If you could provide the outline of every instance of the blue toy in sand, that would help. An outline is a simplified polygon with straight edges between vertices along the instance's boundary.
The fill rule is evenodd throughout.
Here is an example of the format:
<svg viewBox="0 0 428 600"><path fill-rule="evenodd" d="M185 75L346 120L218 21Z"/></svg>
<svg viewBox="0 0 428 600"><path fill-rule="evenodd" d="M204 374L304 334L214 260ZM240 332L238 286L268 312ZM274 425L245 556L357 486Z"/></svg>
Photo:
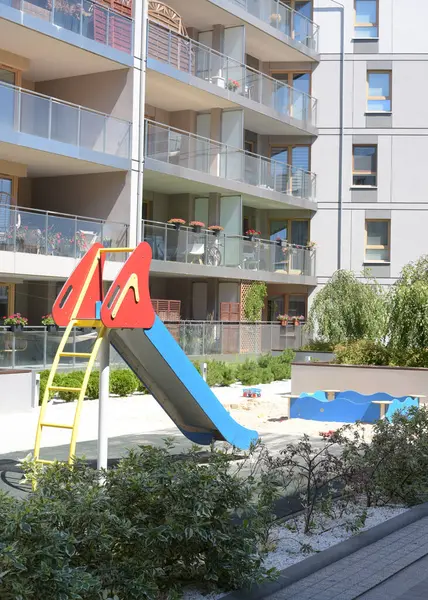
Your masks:
<svg viewBox="0 0 428 600"><path fill-rule="evenodd" d="M343 392L339 392L334 400L328 401L325 392L319 391L312 394L302 394L297 398L292 398L290 405L290 418L298 418L310 420L350 423L357 421L372 423L381 418L381 405L373 402L392 402L387 405L386 418L390 418L398 410L405 412L412 406L419 406L418 398L406 397L395 398L387 393L382 392L369 395L363 395L355 391L348 390Z"/></svg>

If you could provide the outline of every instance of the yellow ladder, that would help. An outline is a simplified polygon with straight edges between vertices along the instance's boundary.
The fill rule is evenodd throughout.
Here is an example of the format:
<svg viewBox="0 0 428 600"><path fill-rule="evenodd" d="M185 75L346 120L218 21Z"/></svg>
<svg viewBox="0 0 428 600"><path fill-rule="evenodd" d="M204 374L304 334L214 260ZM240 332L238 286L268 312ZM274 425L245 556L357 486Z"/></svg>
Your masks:
<svg viewBox="0 0 428 600"><path fill-rule="evenodd" d="M50 464L55 461L40 459L40 451L42 432L44 427L71 430L71 438L69 451L68 462L72 462L76 447L78 428L82 407L90 377L101 343L106 332L106 329L99 320L76 320L72 319L67 327L58 348L47 382L41 406L37 428L34 455L35 460L40 464ZM73 423L67 424L54 423L45 421L46 412L51 391L68 391L79 392ZM53 384L55 376L60 365L60 360L64 357L72 357L87 358L88 361L81 387L75 387L57 386ZM75 352L65 352L64 349L74 327L94 327L99 331L91 353Z"/></svg>

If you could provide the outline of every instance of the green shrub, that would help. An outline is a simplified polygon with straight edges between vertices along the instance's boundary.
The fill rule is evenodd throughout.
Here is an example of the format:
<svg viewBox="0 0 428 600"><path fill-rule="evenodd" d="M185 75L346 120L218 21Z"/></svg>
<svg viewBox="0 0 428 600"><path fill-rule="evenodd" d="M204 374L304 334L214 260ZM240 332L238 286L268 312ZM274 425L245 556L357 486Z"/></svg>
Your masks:
<svg viewBox="0 0 428 600"><path fill-rule="evenodd" d="M333 352L334 346L329 343L325 341L319 340L311 340L310 342L304 345L300 349L300 351L325 352Z"/></svg>
<svg viewBox="0 0 428 600"><path fill-rule="evenodd" d="M200 363L199 361L191 361L193 365L196 369L200 375L202 375Z"/></svg>
<svg viewBox="0 0 428 600"><path fill-rule="evenodd" d="M90 375L87 388L86 393L87 398L91 400L99 399L99 371L92 371Z"/></svg>
<svg viewBox="0 0 428 600"><path fill-rule="evenodd" d="M68 387L73 387L78 388L82 386L84 375L84 371L73 371L68 373L60 375L60 380L57 385ZM58 398L59 398L67 402L71 402L77 399L80 393L76 391L58 391Z"/></svg>
<svg viewBox="0 0 428 600"><path fill-rule="evenodd" d="M129 369L121 369L110 372L110 393L115 394L121 397L132 395L136 390L137 385L136 378L132 371Z"/></svg>
<svg viewBox="0 0 428 600"><path fill-rule="evenodd" d="M291 363L295 355L292 350L284 350L279 356L263 355L258 359L258 364L261 369L266 369L273 374L271 381L278 381L291 378ZM269 383L269 375L262 376L263 383Z"/></svg>
<svg viewBox="0 0 428 600"><path fill-rule="evenodd" d="M236 369L235 365L228 363L223 363L223 376L222 385L225 386L229 386L236 382Z"/></svg>
<svg viewBox="0 0 428 600"><path fill-rule="evenodd" d="M270 368L260 369L261 373L261 383L266 384L271 383L275 378L273 373L271 369Z"/></svg>
<svg viewBox="0 0 428 600"><path fill-rule="evenodd" d="M253 360L248 359L238 367L237 372L237 378L241 383L242 385L249 386L260 384L262 381L262 369L259 367L257 362Z"/></svg>
<svg viewBox="0 0 428 600"><path fill-rule="evenodd" d="M383 344L367 340L357 340L359 341L349 343L345 345L337 345L334 350L336 357L335 362L339 364L370 365L388 365L390 361L390 356L388 350Z"/></svg>
<svg viewBox="0 0 428 600"><path fill-rule="evenodd" d="M207 383L210 387L223 385L223 364L221 361L209 360L207 363Z"/></svg>
<svg viewBox="0 0 428 600"><path fill-rule="evenodd" d="M242 469L232 471L228 454L214 451L206 463L200 465L195 450L178 461L166 448L144 447L121 460L117 466L104 473L104 485L98 485L98 473L77 460L73 467L58 464L35 470L38 485L33 495L24 501L0 495L0 582L2 598L29 600L92 600L117 597L124 600L176 600L186 585L196 586L203 591L214 589L234 589L252 585L274 574L263 567L262 560L266 553L269 533L273 523L272 505L277 493L267 470L259 477L244 477ZM252 466L258 457L251 451ZM240 518L232 518L235 512Z"/></svg>
<svg viewBox="0 0 428 600"><path fill-rule="evenodd" d="M134 375L135 376L136 384L136 391L141 393L143 394L147 394L151 393L149 391L144 385L139 378Z"/></svg>

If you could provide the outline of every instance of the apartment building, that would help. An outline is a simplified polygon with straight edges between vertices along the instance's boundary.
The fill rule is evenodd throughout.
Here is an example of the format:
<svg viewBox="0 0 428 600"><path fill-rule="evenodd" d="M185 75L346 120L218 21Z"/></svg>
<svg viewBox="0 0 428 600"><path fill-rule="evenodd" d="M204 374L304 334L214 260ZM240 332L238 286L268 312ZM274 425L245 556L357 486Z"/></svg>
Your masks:
<svg viewBox="0 0 428 600"><path fill-rule="evenodd" d="M143 1L41 0L0 0L0 313L22 312L35 326L50 307L61 285L86 249L96 241L125 248L142 238L152 246L151 296L168 315L190 320L242 320L245 297L251 281L265 281L269 292L262 319L275 320L278 314L306 315L311 295L339 268L362 269L369 266L383 284L393 284L403 265L425 252L426 205L421 180L426 142L424 95L411 93L413 82L423 80L428 46L421 30L428 6L420 0L409 5L399 0L284 0L168 0L168 4L149 0L146 42L142 30ZM107 276L113 279L125 257L107 261ZM144 99L140 98L143 55L147 55Z"/></svg>

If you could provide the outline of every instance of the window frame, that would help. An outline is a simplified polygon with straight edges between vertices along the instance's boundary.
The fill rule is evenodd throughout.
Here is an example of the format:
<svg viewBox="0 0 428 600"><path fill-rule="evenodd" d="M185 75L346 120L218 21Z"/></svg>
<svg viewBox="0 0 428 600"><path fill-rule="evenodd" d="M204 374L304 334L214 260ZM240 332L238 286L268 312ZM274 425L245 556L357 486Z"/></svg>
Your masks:
<svg viewBox="0 0 428 600"><path fill-rule="evenodd" d="M366 111L373 113L386 113L388 114L392 112L392 70L372 69L367 70L366 93L367 104L366 105ZM369 74L383 74L388 75L389 79L389 96L369 96ZM378 101L381 100L385 100L390 102L390 106L389 110L370 110L369 105L369 101Z"/></svg>
<svg viewBox="0 0 428 600"><path fill-rule="evenodd" d="M387 219L365 218L365 228L364 261L365 264L390 264L391 260L391 220ZM388 245L368 245L368 223L373 222L378 222L387 223L387 227ZM388 258L383 260L381 259L375 259L375 260L367 258L367 250L387 250L388 254Z"/></svg>
<svg viewBox="0 0 428 600"><path fill-rule="evenodd" d="M14 314L15 310L16 289L16 285L15 283L5 282L0 280L0 286L8 288L8 315Z"/></svg>
<svg viewBox="0 0 428 600"><path fill-rule="evenodd" d="M360 28L364 29L372 27L377 29L377 35L373 37L365 38L364 37L360 38L355 39L375 39L379 37L379 0L374 0L376 3L376 19L375 23L357 23L357 4L359 0L354 0L354 31Z"/></svg>
<svg viewBox="0 0 428 600"><path fill-rule="evenodd" d="M356 188L377 189L378 185L378 144L352 144L352 188ZM376 172L366 171L355 171L355 154L354 149L358 147L365 148L375 148L376 168ZM375 175L375 185L370 185L362 184L362 185L354 183L354 177L357 175Z"/></svg>

